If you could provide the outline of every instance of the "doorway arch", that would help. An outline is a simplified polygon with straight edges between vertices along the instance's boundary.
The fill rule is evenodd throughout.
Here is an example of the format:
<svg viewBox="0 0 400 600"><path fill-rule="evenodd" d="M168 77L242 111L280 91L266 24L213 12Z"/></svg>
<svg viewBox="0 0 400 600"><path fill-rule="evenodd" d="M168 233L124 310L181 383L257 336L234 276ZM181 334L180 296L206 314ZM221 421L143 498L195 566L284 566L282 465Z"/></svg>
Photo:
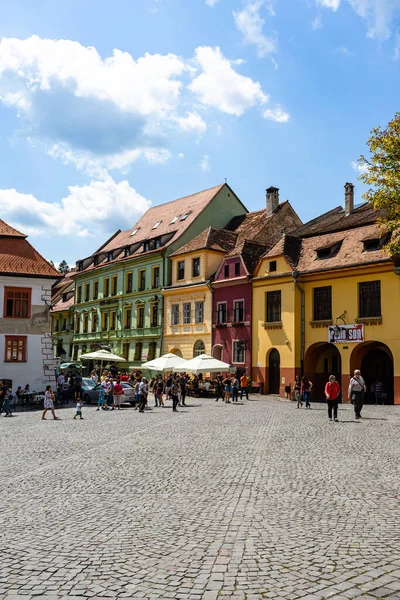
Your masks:
<svg viewBox="0 0 400 600"><path fill-rule="evenodd" d="M389 347L385 344L375 341L369 341L357 345L353 350L350 359L350 374L352 375L355 369L359 369L365 381L367 388L367 392L365 398L366 403L375 403L374 384L378 379L383 385L384 396L383 401L384 404L394 404L394 362L392 353Z"/></svg>
<svg viewBox="0 0 400 600"><path fill-rule="evenodd" d="M312 398L314 402L325 402L325 396L324 392L326 383L330 375L334 374L341 387L342 366L341 355L336 345L331 343L320 342L312 345L308 348L305 357L304 369L306 377L310 379L313 384Z"/></svg>
<svg viewBox="0 0 400 600"><path fill-rule="evenodd" d="M213 347L212 354L213 358L222 361L222 358L223 346L218 344Z"/></svg>
<svg viewBox="0 0 400 600"><path fill-rule="evenodd" d="M179 348L174 348L170 350L170 353L174 354L182 358L182 353Z"/></svg>
<svg viewBox="0 0 400 600"><path fill-rule="evenodd" d="M280 355L279 351L275 347L269 352L268 363L268 394L280 394Z"/></svg>

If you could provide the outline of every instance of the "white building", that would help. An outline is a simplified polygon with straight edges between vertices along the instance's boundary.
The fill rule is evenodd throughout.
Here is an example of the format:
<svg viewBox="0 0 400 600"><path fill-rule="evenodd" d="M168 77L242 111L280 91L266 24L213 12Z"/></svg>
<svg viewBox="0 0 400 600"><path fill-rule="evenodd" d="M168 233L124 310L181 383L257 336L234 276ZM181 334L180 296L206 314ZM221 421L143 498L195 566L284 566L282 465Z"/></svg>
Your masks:
<svg viewBox="0 0 400 600"><path fill-rule="evenodd" d="M18 386L24 387L28 382L31 390L43 391L47 384L55 384L55 368L50 330L50 317L51 290L54 282L61 274L31 246L24 235L0 220L0 379L7 382L15 391Z"/></svg>

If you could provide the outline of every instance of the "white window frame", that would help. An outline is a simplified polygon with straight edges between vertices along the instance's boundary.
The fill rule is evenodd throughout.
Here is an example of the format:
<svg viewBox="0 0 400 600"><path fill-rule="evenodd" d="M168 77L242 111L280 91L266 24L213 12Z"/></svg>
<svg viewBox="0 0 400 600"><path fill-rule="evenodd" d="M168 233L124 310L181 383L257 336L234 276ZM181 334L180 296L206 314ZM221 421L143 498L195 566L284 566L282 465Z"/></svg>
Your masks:
<svg viewBox="0 0 400 600"><path fill-rule="evenodd" d="M234 317L233 321L236 322L244 322L245 320L245 301L242 297L242 299L234 299L233 302L233 309ZM242 302L243 304L243 317L242 321L240 321L235 318L236 316L236 312L235 303L237 302Z"/></svg>
<svg viewBox="0 0 400 600"><path fill-rule="evenodd" d="M180 305L178 304L171 304L171 326L175 326L179 325L180 315ZM174 322L174 317L176 317L176 322Z"/></svg>
<svg viewBox="0 0 400 600"><path fill-rule="evenodd" d="M232 341L232 363L235 364L245 364L246 362L246 349L243 350L243 361L236 361L235 358L235 344L237 344L244 340L237 339Z"/></svg>
<svg viewBox="0 0 400 600"><path fill-rule="evenodd" d="M227 302L225 301L221 301L223 302L217 302L217 324L227 324L228 320L227 306ZM225 321L220 321L219 315L220 313L220 308L221 306L225 306Z"/></svg>
<svg viewBox="0 0 400 600"><path fill-rule="evenodd" d="M192 310L191 307L191 303L187 302L183 304L183 323L184 325L188 325L191 324L191 314ZM187 322L186 319L187 315L185 313L185 307L189 306L189 319Z"/></svg>
<svg viewBox="0 0 400 600"><path fill-rule="evenodd" d="M204 322L204 301L196 301L195 304L195 324L203 324ZM201 306L201 320L198 320L198 308L200 304Z"/></svg>

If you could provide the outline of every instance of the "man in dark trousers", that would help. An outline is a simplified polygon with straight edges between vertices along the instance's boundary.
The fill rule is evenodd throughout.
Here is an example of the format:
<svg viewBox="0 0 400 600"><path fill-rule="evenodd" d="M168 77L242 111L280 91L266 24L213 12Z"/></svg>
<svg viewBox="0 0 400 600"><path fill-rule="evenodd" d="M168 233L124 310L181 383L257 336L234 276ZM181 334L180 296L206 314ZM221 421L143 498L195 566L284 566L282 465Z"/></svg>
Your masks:
<svg viewBox="0 0 400 600"><path fill-rule="evenodd" d="M217 376L216 384L215 388L216 392L216 400L215 400L217 403L220 397L222 401L223 399L224 401L223 388L222 382L222 378L221 376Z"/></svg>
<svg viewBox="0 0 400 600"><path fill-rule="evenodd" d="M354 376L351 378L348 390L348 399L354 404L355 418L357 420L361 418L361 411L363 407L364 401L364 396L366 389L365 381L364 381L359 370L354 370Z"/></svg>

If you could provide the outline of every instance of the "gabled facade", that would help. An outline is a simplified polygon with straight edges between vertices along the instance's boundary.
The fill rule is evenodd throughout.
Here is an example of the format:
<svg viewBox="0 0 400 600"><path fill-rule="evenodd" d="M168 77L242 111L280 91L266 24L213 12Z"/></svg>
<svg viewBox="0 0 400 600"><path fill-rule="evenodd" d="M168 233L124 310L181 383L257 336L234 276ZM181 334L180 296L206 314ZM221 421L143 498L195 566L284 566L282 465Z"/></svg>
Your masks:
<svg viewBox="0 0 400 600"><path fill-rule="evenodd" d="M211 354L212 336L212 292L210 283L226 252L233 248L236 241L236 234L227 230L210 227L190 242L171 255L172 267L172 284L163 288L164 305L165 309L163 353L172 352L186 359L190 359L203 353Z"/></svg>
<svg viewBox="0 0 400 600"><path fill-rule="evenodd" d="M343 391L343 400L347 402L347 389L350 376L356 368L360 369L367 383L367 402L374 402L374 381L379 380L384 386L384 403L400 403L400 270L395 260L386 253L383 247L386 240L377 222L379 215L368 203L354 208L353 186L347 183L345 209L338 207L297 229L293 234L284 236L260 260L253 277L253 378L263 383L264 392L284 394L284 387L293 383L295 375L305 373L314 384L313 401L324 401L324 386L330 374L335 374Z"/></svg>
<svg viewBox="0 0 400 600"><path fill-rule="evenodd" d="M225 184L149 209L131 229L118 232L91 256L78 262L75 284L74 328L73 357L77 358L97 345L104 345L125 357L129 368L138 368L144 361L153 359L161 354L163 327L163 305L162 288L171 283L171 266L169 256L200 233L211 222L219 226L223 225L235 216L243 214L246 209L228 185Z"/></svg>
<svg viewBox="0 0 400 600"><path fill-rule="evenodd" d="M54 357L59 359L63 362L71 361L73 356L74 309L75 282L72 278L76 270L72 270L60 281L55 284L52 289L52 296L50 318L51 316L51 331L54 353Z"/></svg>
<svg viewBox="0 0 400 600"><path fill-rule="evenodd" d="M48 383L53 384L55 379L55 369L50 330L50 317L51 289L53 284L60 276L59 272L33 248L24 235L0 220L0 378L14 389L29 383L31 390L43 391Z"/></svg>
<svg viewBox="0 0 400 600"><path fill-rule="evenodd" d="M279 204L279 189L271 187L267 191L267 209L249 213L243 217L234 219L226 229L234 229L237 237L235 246L223 259L212 283L213 295L212 355L234 366L238 374L251 373L251 363L252 343L251 339L252 299L252 291L251 278L258 261L268 248L275 243L283 231L290 231L301 226L301 221L288 201Z"/></svg>

